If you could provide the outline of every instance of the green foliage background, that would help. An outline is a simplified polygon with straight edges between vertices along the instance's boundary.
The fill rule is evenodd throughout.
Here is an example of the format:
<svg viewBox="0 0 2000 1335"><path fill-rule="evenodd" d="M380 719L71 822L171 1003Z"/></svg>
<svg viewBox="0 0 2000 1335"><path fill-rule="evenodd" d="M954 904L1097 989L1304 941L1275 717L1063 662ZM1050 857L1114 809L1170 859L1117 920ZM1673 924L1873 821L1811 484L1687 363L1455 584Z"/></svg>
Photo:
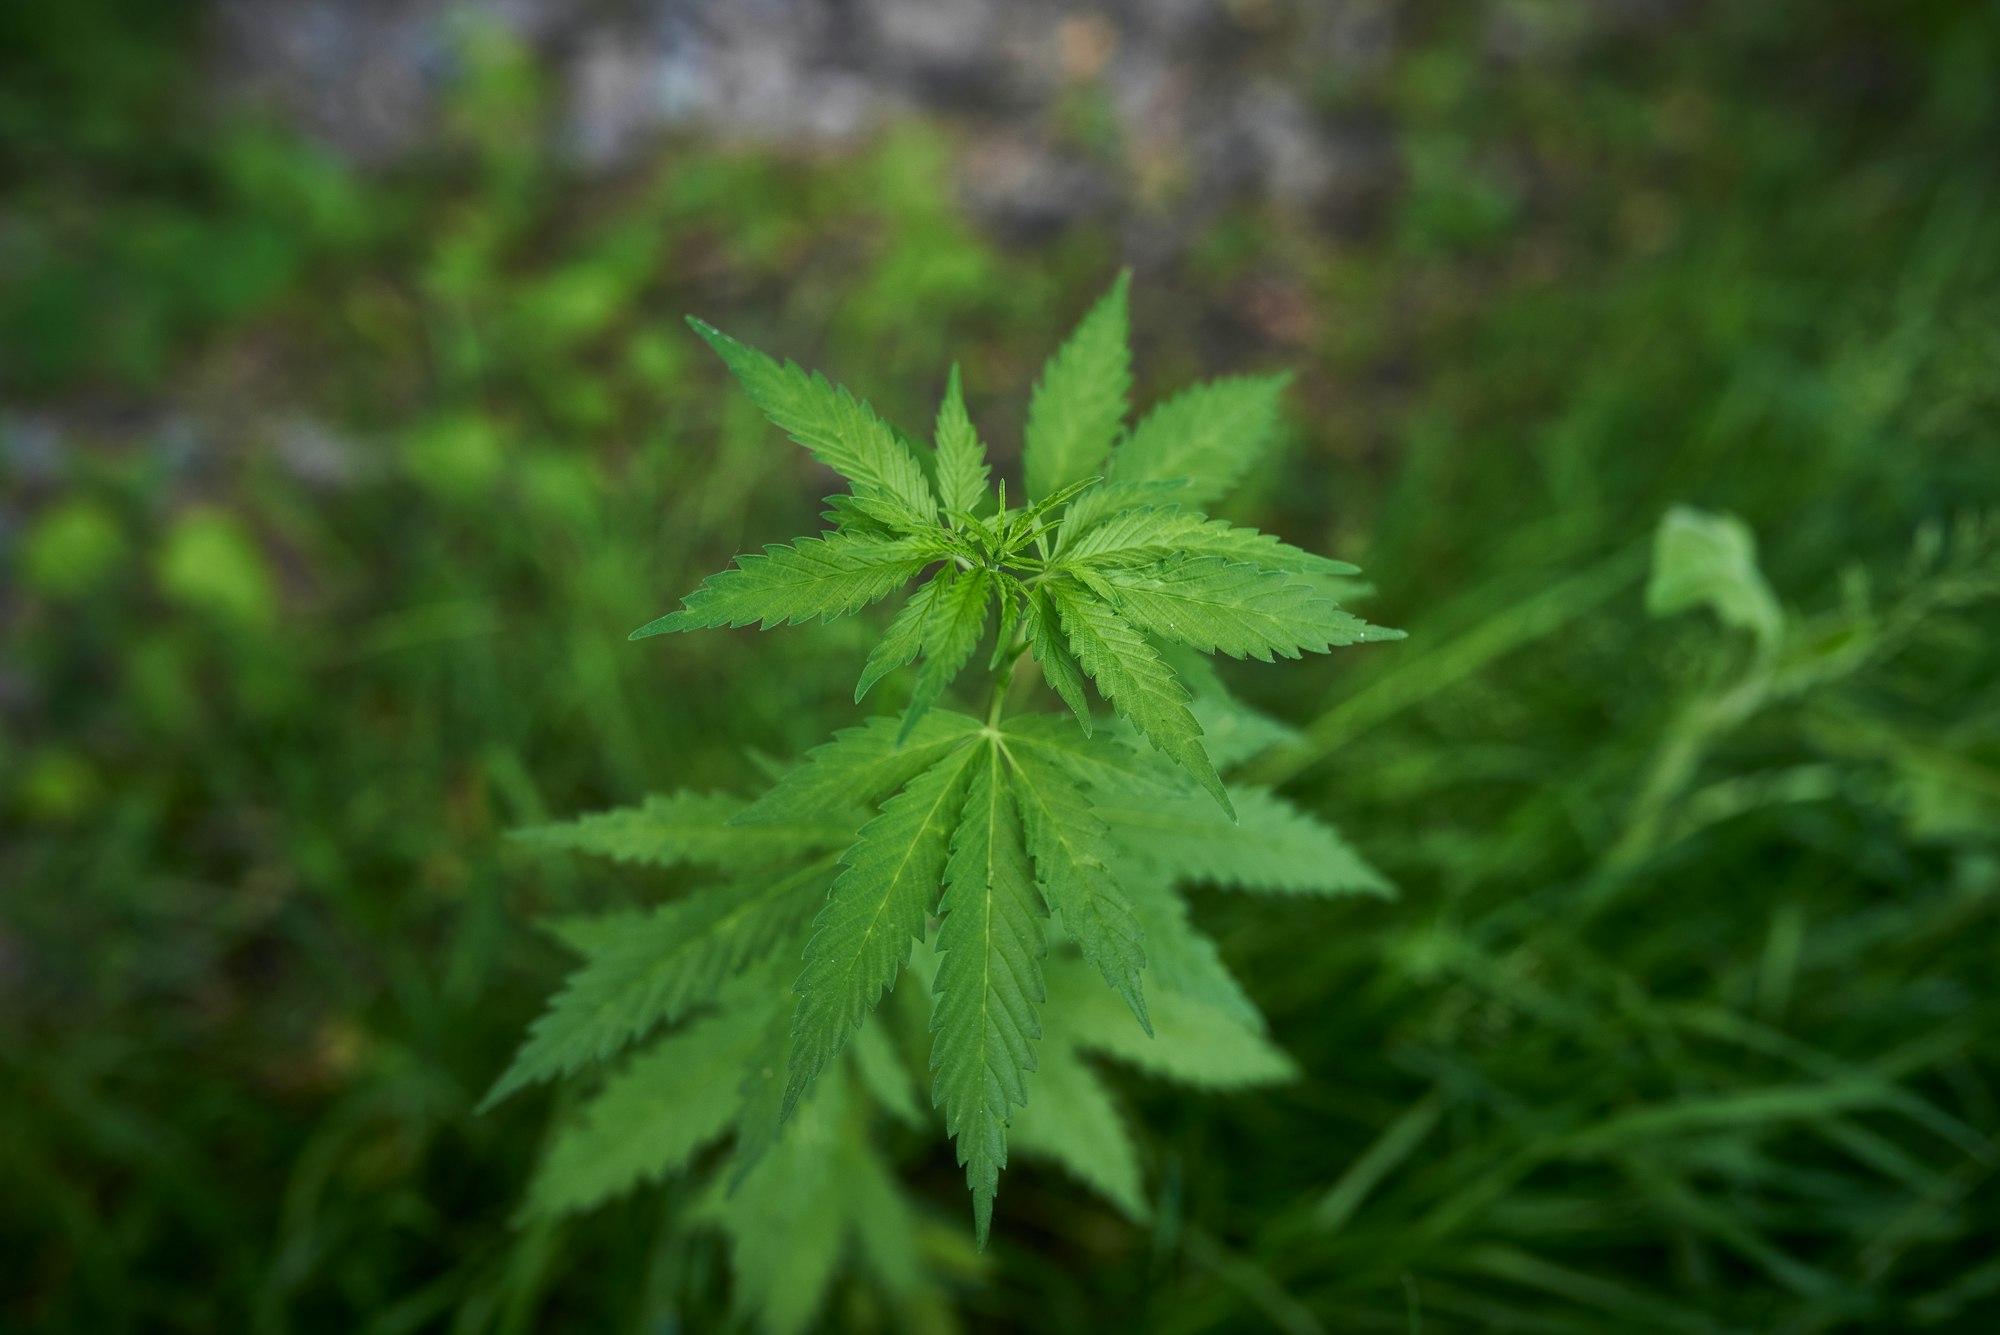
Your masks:
<svg viewBox="0 0 2000 1335"><path fill-rule="evenodd" d="M1400 900L1245 904L1211 893L1197 907L1304 1074L1288 1087L1208 1098L1116 1077L1157 1189L1146 1230L1046 1167L1012 1167L988 1254L973 1255L950 1151L912 1132L899 1170L923 1209L926 1264L948 1302L894 1319L941 1330L1981 1330L2000 1318L2000 1192L2000 527L2000 158L2000 23L1981 5L1713 5L1660 40L1600 43L1529 79L1483 65L1470 7L1425 7L1419 49L1360 91L1397 124L1404 162L1381 225L1354 238L1277 207L1240 207L1134 285L1140 402L1200 375L1292 369L1285 458L1225 512L1367 567L1370 617L1411 631L1406 644L1241 676L1240 690L1304 732L1252 774L1332 818L1401 888ZM896 420L923 421L958 356L984 437L1010 449L1038 360L1127 257L1109 224L1002 245L953 202L951 128L911 122L839 157L682 141L617 179L580 178L532 134L548 95L521 51L475 32L445 140L411 161L362 173L261 119L203 113L193 20L176 6L14 6L0 13L0 628L0 1326L68 1331L710 1330L731 1321L730 1270L693 1194L673 1186L578 1220L513 1227L552 1104L472 1111L565 962L537 918L657 899L663 883L506 843L502 831L676 787L750 791L749 753L787 760L849 721L868 625L627 645L623 632L740 549L809 527L826 478L761 422L678 323L688 310L862 387ZM839 1287L824 1318L842 1330L891 1324L865 1287ZM1114 169L1121 150L1080 114L1075 132ZM1532 163L1531 196L1493 162Z"/></svg>

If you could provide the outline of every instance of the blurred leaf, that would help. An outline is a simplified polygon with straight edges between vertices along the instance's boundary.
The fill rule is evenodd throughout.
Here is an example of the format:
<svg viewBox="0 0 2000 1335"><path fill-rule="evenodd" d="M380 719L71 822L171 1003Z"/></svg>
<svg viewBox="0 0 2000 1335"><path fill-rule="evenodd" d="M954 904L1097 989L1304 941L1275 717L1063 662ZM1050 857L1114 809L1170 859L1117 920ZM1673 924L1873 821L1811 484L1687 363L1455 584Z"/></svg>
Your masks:
<svg viewBox="0 0 2000 1335"><path fill-rule="evenodd" d="M93 590L107 579L126 556L126 541L115 517L107 508L89 498L75 497L56 505L38 517L23 540L22 567L29 587L47 594L69 597Z"/></svg>
<svg viewBox="0 0 2000 1335"><path fill-rule="evenodd" d="M270 571L254 539L234 516L205 506L184 513L169 532L156 559L156 573L163 593L193 609L235 623L260 627L269 625L276 616L276 592Z"/></svg>
<svg viewBox="0 0 2000 1335"><path fill-rule="evenodd" d="M403 463L418 481L442 498L467 500L486 490L499 475L504 462L501 440L493 425L477 415L461 414L430 419L416 427L404 438Z"/></svg>
<svg viewBox="0 0 2000 1335"><path fill-rule="evenodd" d="M1667 512L1656 531L1652 571L1646 591L1646 610L1660 618L1706 605L1726 624L1751 632L1766 653L1774 650L1784 634L1783 612L1758 567L1754 534L1739 518L1678 506Z"/></svg>

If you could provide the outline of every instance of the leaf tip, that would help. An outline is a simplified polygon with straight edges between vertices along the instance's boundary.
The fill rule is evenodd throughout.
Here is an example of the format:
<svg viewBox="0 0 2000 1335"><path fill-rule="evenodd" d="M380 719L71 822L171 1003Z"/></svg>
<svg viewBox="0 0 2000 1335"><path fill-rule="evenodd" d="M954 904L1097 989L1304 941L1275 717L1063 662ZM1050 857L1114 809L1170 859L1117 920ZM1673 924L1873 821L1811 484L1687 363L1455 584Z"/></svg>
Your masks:
<svg viewBox="0 0 2000 1335"><path fill-rule="evenodd" d="M1212 773L1200 776L1204 787L1215 799L1232 824L1240 824L1235 807L1223 783Z"/></svg>
<svg viewBox="0 0 2000 1335"><path fill-rule="evenodd" d="M795 1069L789 1076L781 1098L777 1121L781 1127L788 1123L798 1103L804 1094L809 1080L801 1081Z"/></svg>
<svg viewBox="0 0 2000 1335"><path fill-rule="evenodd" d="M1155 1038L1155 1034L1143 993L1135 982L1133 989L1125 998L1140 1026L1149 1039Z"/></svg>
<svg viewBox="0 0 2000 1335"><path fill-rule="evenodd" d="M628 643L679 630L680 626L675 624L681 613L676 612L664 615L645 624L629 633L627 637Z"/></svg>
<svg viewBox="0 0 2000 1335"><path fill-rule="evenodd" d="M986 1250L990 1236L994 1196L989 1192L976 1191L974 1195L974 1216L976 1249L982 1253Z"/></svg>
<svg viewBox="0 0 2000 1335"><path fill-rule="evenodd" d="M510 1067L494 1084L475 1107L473 1112L477 1116L483 1116L492 1110L518 1090L521 1082L517 1079L515 1069Z"/></svg>

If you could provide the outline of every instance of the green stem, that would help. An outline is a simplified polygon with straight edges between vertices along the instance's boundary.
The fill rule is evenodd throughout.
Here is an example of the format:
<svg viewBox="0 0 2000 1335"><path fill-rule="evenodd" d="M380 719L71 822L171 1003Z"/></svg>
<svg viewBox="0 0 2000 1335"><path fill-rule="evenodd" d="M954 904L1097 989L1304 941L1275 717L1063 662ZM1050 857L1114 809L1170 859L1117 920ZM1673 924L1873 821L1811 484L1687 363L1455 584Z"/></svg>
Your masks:
<svg viewBox="0 0 2000 1335"><path fill-rule="evenodd" d="M995 671L993 691L990 700L986 723L987 728L998 727L1006 695L1013 679L1015 667L1021 654L1028 647L1025 633L1017 633L1002 665Z"/></svg>

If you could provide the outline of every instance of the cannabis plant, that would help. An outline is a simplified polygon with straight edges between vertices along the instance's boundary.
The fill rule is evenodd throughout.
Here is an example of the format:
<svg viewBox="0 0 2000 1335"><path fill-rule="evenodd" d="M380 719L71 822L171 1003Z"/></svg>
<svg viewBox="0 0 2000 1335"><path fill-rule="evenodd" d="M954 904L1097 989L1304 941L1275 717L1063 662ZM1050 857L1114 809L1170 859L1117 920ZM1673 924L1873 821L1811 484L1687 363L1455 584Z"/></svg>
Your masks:
<svg viewBox="0 0 2000 1335"><path fill-rule="evenodd" d="M1167 1076L1220 1088L1284 1078L1290 1063L1264 1039L1261 1017L1190 918L1178 886L1197 881L1290 895L1386 891L1333 830L1265 790L1226 785L1220 774L1284 737L1285 729L1231 699L1201 654L1264 660L1400 636L1344 612L1334 599L1356 569L1203 512L1257 461L1273 428L1284 377L1217 379L1167 400L1127 432L1127 283L1122 277L1047 365L1030 403L1023 453L1025 488L996 490L954 367L925 448L841 388L691 320L762 411L850 486L829 500L828 531L741 557L632 638L709 628L833 620L918 582L861 667L855 699L914 662L906 706L838 733L753 801L688 792L530 832L531 840L631 861L714 866L723 882L651 910L556 924L557 935L583 957L488 1100L603 1062L661 1026L679 1026L613 1074L558 1135L532 1191L531 1210L573 1210L686 1167L704 1147L733 1134L734 1148L702 1206L735 1240L738 1269L797 1296L769 1324L800 1325L815 1302L845 1237L891 1286L910 1278L908 1209L867 1133L869 1105L916 1126L926 1121L910 1087L927 1039L930 1095L965 1171L982 1246L1010 1139L1060 1160L1133 1218L1147 1213L1138 1159L1108 1091L1081 1053L1095 1050ZM1069 714L1028 709L1029 661ZM904 1023L874 1015L891 992Z"/></svg>

